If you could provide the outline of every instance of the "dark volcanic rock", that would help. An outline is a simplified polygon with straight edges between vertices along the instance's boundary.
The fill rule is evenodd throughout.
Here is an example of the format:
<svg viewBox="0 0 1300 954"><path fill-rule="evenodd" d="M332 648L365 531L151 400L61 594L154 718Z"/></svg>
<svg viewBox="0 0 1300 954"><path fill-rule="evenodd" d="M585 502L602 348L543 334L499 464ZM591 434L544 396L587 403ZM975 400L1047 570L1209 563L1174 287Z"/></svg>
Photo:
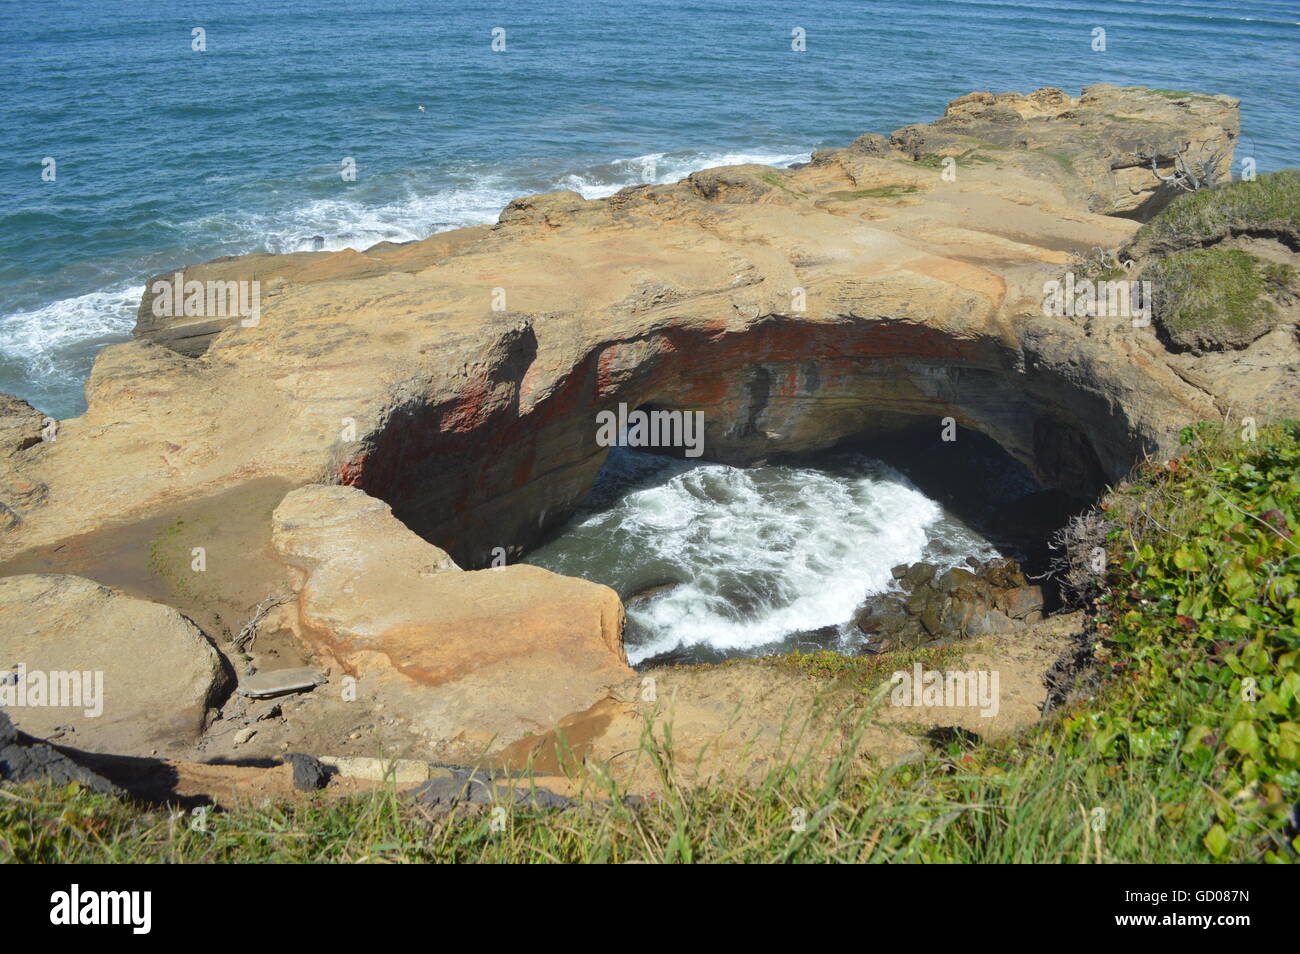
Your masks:
<svg viewBox="0 0 1300 954"><path fill-rule="evenodd" d="M52 746L32 739L18 732L7 714L0 710L0 779L13 782L29 782L47 780L57 785L66 785L73 781L92 791L121 797L126 793L116 785L82 765Z"/></svg>
<svg viewBox="0 0 1300 954"><path fill-rule="evenodd" d="M901 590L872 597L858 614L854 624L868 636L872 650L878 652L921 646L941 639L1000 634L1013 631L1023 623L1037 622L1043 616L1043 593L1039 586L1030 586L1019 566L1012 560L1000 558L981 563L970 560L971 569L953 567L937 575L934 565L922 563L894 568L890 573L899 583Z"/></svg>
<svg viewBox="0 0 1300 954"><path fill-rule="evenodd" d="M905 589L913 589L931 581L937 569L934 565L923 563L916 563L904 569L903 574L899 577Z"/></svg>
<svg viewBox="0 0 1300 954"><path fill-rule="evenodd" d="M494 778L480 771L453 770L452 777L433 778L423 783L411 793L416 800L426 804L452 806L457 804L484 805L513 803L517 805L536 808L562 808L571 804L573 800L542 788L529 789L497 784Z"/></svg>
<svg viewBox="0 0 1300 954"><path fill-rule="evenodd" d="M304 791L314 791L323 788L328 781L329 773L325 765L313 756L303 753L290 753L286 757L293 769L293 782L296 789Z"/></svg>
<svg viewBox="0 0 1300 954"><path fill-rule="evenodd" d="M1000 610L1013 619L1022 619L1028 622L1034 622L1042 618L1043 606L1043 596L1040 586L1020 586L1000 591L996 597L996 604Z"/></svg>

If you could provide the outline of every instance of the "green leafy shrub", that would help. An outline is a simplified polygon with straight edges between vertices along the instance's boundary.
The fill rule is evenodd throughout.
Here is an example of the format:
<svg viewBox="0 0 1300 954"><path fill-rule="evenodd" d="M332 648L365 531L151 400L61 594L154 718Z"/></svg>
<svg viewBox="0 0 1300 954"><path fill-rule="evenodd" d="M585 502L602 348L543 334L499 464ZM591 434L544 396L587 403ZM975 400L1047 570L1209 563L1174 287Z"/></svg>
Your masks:
<svg viewBox="0 0 1300 954"><path fill-rule="evenodd" d="M1215 822L1202 836L1209 854L1224 858L1249 843L1268 861L1293 860L1299 847L1294 816L1300 789L1300 425L1292 422L1261 431L1256 439L1245 441L1215 425L1204 424L1183 433L1191 452L1177 461L1151 468L1143 480L1108 497L1107 514L1119 524L1111 539L1121 548L1111 565L1099 622L1106 659L1121 693L1103 711L1075 716L1069 731L1087 739L1109 761L1166 754L1190 773L1208 772L1215 791Z"/></svg>

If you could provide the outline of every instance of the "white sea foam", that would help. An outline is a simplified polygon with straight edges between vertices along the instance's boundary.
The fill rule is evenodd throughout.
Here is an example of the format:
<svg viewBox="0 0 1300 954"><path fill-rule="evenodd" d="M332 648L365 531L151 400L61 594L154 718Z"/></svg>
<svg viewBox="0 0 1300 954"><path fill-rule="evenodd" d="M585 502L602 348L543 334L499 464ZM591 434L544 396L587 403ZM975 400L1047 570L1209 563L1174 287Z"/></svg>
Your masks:
<svg viewBox="0 0 1300 954"><path fill-rule="evenodd" d="M137 285L119 285L78 296L54 301L34 309L12 312L0 319L0 352L20 362L32 379L79 370L84 358L84 350L90 343L120 340L130 333L144 288Z"/></svg>
<svg viewBox="0 0 1300 954"><path fill-rule="evenodd" d="M607 197L628 186L648 184L662 184L676 182L699 170L721 166L755 164L782 166L809 160L811 153L717 153L688 152L684 153L653 153L629 159L624 159L580 173L567 174L556 181L554 188L575 190L588 199Z"/></svg>
<svg viewBox="0 0 1300 954"><path fill-rule="evenodd" d="M365 249L381 241L404 242L418 240L440 231L495 222L502 209L513 199L528 191L574 190L589 200L606 197L632 185L674 183L694 172L715 166L749 164L785 165L810 158L810 153L720 153L694 151L675 153L656 153L604 163L520 187L501 173L480 172L463 185L425 192L412 188L404 198L377 203L348 198L316 199L282 214L259 213L230 217L229 226L235 234L229 237L252 250L262 249L277 253L314 250L316 236L323 238L322 250ZM197 231L209 233L219 229L222 223L210 220L198 224Z"/></svg>
<svg viewBox="0 0 1300 954"><path fill-rule="evenodd" d="M866 460L852 475L800 467L770 466L748 470L717 464L672 463L672 476L626 492L610 506L579 521L569 532L585 534L595 547L618 536L622 557L667 570L683 583L627 609L636 634L626 648L634 664L675 649L701 647L733 654L770 646L796 633L847 624L867 596L890 588L892 566L927 559L954 566L970 555L988 558L996 552L975 534L945 518L941 508L894 470ZM539 562L563 573L575 570L543 555ZM926 550L943 534L943 556Z"/></svg>
<svg viewBox="0 0 1300 954"><path fill-rule="evenodd" d="M516 192L486 182L427 194L411 194L396 200L373 204L348 198L316 199L283 213L245 213L225 217L226 237L250 251L260 250L276 253L319 250L336 251L346 248L362 251L380 242L406 242L419 240L437 232L492 222ZM220 234L223 223L211 219L196 224L195 232Z"/></svg>
<svg viewBox="0 0 1300 954"><path fill-rule="evenodd" d="M508 201L531 190L574 189L587 198L601 198L633 184L673 182L697 170L719 165L749 163L787 164L809 156L771 153L716 153L692 151L676 153L657 153L619 160L525 185L503 170L481 168L460 172L461 185L423 188L407 184L403 195L372 202L352 197L314 199L280 212L237 210L199 219L182 227L193 249L220 247L228 253L267 251L275 253L352 248L361 251L379 242L411 242L441 231L494 222ZM108 287L0 316L0 359L18 364L24 378L52 387L61 378L69 391L78 389L90 366L85 350L129 337L142 289L134 283L149 276L136 275ZM180 248L175 252L177 267L203 256Z"/></svg>

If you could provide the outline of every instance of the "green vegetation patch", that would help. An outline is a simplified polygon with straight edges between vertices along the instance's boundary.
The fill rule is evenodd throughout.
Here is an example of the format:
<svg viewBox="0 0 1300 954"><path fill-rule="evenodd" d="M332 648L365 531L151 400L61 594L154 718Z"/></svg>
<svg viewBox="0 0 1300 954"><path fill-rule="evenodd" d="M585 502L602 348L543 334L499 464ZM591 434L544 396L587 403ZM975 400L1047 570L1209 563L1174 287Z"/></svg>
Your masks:
<svg viewBox="0 0 1300 954"><path fill-rule="evenodd" d="M1228 235L1244 231L1259 233L1278 233L1300 243L1300 170L1290 169L1260 176L1252 181L1240 181L1179 196L1136 233L1132 247L1137 251L1177 249L1212 243Z"/></svg>
<svg viewBox="0 0 1300 954"><path fill-rule="evenodd" d="M1064 153L1051 151L1042 150L1042 154L1047 156L1054 160L1066 174L1073 176L1075 173L1072 157Z"/></svg>
<svg viewBox="0 0 1300 954"><path fill-rule="evenodd" d="M887 682L895 671L909 671L915 663L920 663L927 669L941 669L955 668L963 653L973 647L952 645L932 648L915 648L879 655L848 656L829 650L810 652L795 651L788 654L765 658L770 664L816 678L848 685L865 694L871 693Z"/></svg>
<svg viewBox="0 0 1300 954"><path fill-rule="evenodd" d="M954 157L949 157L934 153L926 153L917 157L915 163L929 168L938 169L944 168L946 158L953 158L958 166L976 163L989 163L998 161L993 157L982 154L977 149L971 148Z"/></svg>
<svg viewBox="0 0 1300 954"><path fill-rule="evenodd" d="M1272 329L1278 316L1274 297L1289 295L1295 279L1294 268L1265 261L1243 251L1216 247L1177 252L1155 261L1143 271L1143 279L1152 281L1155 320L1170 343L1181 350L1214 351L1245 347Z"/></svg>
<svg viewBox="0 0 1300 954"><path fill-rule="evenodd" d="M1143 480L1108 497L1105 507L1117 526L1110 538L1115 549L1099 623L1103 656L1119 689L1101 711L1077 714L1066 725L1072 744L1089 744L1100 754L1099 768L1145 759L1168 759L1190 776L1208 776L1214 791L1214 821L1201 835L1204 848L1215 858L1230 858L1251 845L1265 861L1294 861L1300 845L1293 816L1300 791L1300 424L1290 422L1253 433L1204 424L1182 433L1190 452L1175 462L1151 468ZM1195 794L1185 782L1151 794L1166 816L1190 804Z"/></svg>
<svg viewBox="0 0 1300 954"><path fill-rule="evenodd" d="M779 173L773 172L758 173L758 178L762 181L778 188L795 198L804 198L803 194L792 189L786 184L783 178Z"/></svg>
<svg viewBox="0 0 1300 954"><path fill-rule="evenodd" d="M1194 99L1197 100L1214 100L1215 96L1183 90L1165 89L1149 89L1150 92L1163 98L1175 101Z"/></svg>
<svg viewBox="0 0 1300 954"><path fill-rule="evenodd" d="M178 520L172 525L159 530L150 541L148 566L151 573L172 586L178 594L193 599L196 595L191 583L191 551L181 536L186 524L183 520Z"/></svg>

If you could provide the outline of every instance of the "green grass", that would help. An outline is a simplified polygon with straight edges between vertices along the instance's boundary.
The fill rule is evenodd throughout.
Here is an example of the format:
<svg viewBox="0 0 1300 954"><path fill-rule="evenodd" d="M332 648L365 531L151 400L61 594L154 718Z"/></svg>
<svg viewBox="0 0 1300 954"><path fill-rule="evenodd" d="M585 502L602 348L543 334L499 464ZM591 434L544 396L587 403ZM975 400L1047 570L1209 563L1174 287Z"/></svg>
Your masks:
<svg viewBox="0 0 1300 954"><path fill-rule="evenodd" d="M803 194L790 188L779 173L773 172L758 173L758 178L767 184L775 186L793 197L801 199L805 197Z"/></svg>
<svg viewBox="0 0 1300 954"><path fill-rule="evenodd" d="M1245 347L1270 330L1276 322L1277 310L1272 296L1289 294L1295 282L1294 268L1266 261L1238 249L1206 248L1176 252L1154 261L1141 275L1152 282L1155 319L1170 343L1183 350L1221 350Z"/></svg>
<svg viewBox="0 0 1300 954"><path fill-rule="evenodd" d="M1195 835L1214 821L1212 799L1198 791L1173 812L1153 795L1209 783L1208 771L1186 776L1175 758L1130 761L1113 771L1093 772L1093 759L1063 758L1047 735L1021 746L969 749L956 742L921 762L866 776L854 775L847 757L816 771L799 762L778 766L757 786L714 784L693 789L679 784L664 739L647 743L661 769L655 798L638 806L611 801L551 813L505 808L504 830L493 832L490 812L478 808L438 814L385 791L347 800L318 799L208 816L203 831L192 830L190 815L174 819L164 810L143 811L88 792L25 786L0 799L0 858L20 862L554 862L786 862L945 861L968 862L1190 861L1208 858ZM1105 832L1090 830L1098 808L1104 810Z"/></svg>
<svg viewBox="0 0 1300 954"><path fill-rule="evenodd" d="M1151 795L1186 783L1175 760L1131 764L1112 774L1089 775L1089 762L1060 758L1044 736L1027 747L965 751L957 742L922 762L865 777L854 775L847 757L822 770L795 761L776 767L762 783L752 787L717 784L692 789L679 784L664 739L646 743L661 769L655 798L639 806L614 801L547 813L505 808L503 831L493 831L491 812L478 808L438 814L385 791L349 800L319 799L209 816L202 832L191 829L191 816L173 818L165 811L144 811L83 791L24 786L0 799L0 857L17 862L165 862L169 863L268 862L804 862L925 861L1036 862L1204 860L1197 840L1170 838L1169 820ZM1175 822L1204 828L1213 821L1210 799L1183 808ZM1090 831L1095 808L1105 810L1105 832Z"/></svg>
<svg viewBox="0 0 1300 954"><path fill-rule="evenodd" d="M1251 182L1241 181L1181 195L1138 231L1130 247L1138 252L1170 250L1208 244L1241 230L1264 234L1276 232L1300 238L1300 170L1290 169L1260 176Z"/></svg>
<svg viewBox="0 0 1300 954"><path fill-rule="evenodd" d="M1171 466L1156 462L1101 501L1110 524L1103 584L1091 635L1102 688L1019 737L990 745L943 738L914 760L868 768L853 756L856 734L866 730L885 697L884 672L910 664L912 658L853 659L830 653L794 654L769 660L834 687L848 682L860 691L858 708L829 742L848 741L832 759L816 752L772 766L757 784L718 782L696 787L682 784L669 726L643 737L641 755L658 775L652 799L626 805L614 780L587 770L606 798L551 812L506 807L501 831L487 809L430 810L386 790L351 799L311 798L210 815L200 832L183 816L70 789L28 785L0 787L0 859L23 862L882 862L1294 862L1300 843L1288 817L1300 793L1300 424L1288 423L1249 432L1205 424L1184 433L1185 453Z"/></svg>

